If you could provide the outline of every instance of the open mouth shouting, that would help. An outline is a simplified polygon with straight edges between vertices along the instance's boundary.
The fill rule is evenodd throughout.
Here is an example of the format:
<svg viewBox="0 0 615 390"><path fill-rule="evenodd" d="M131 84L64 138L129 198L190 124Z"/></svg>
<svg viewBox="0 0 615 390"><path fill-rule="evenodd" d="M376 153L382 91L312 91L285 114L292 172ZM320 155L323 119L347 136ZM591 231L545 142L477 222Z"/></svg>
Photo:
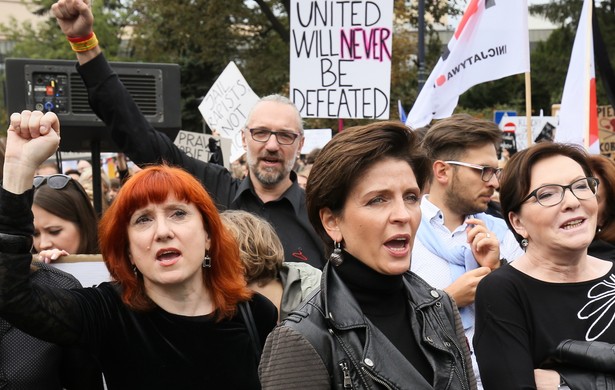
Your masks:
<svg viewBox="0 0 615 390"><path fill-rule="evenodd" d="M156 255L156 259L161 265L166 267L173 265L178 262L181 256L181 252L177 249L173 248L164 248L157 251Z"/></svg>
<svg viewBox="0 0 615 390"><path fill-rule="evenodd" d="M384 245L391 254L395 256L405 256L409 254L410 238L408 235L399 235L385 242Z"/></svg>

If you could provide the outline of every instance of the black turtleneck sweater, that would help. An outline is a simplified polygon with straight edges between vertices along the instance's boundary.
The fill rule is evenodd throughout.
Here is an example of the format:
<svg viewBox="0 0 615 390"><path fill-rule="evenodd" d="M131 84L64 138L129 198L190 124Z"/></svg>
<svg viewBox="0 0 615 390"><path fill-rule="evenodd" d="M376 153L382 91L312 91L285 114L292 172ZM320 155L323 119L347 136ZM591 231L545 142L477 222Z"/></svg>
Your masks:
<svg viewBox="0 0 615 390"><path fill-rule="evenodd" d="M336 271L356 299L365 315L391 342L421 374L429 383L433 383L433 369L421 351L412 331L409 310L409 296L404 287L403 275L385 275L377 272L344 251L343 255L344 261L340 266L336 267Z"/></svg>

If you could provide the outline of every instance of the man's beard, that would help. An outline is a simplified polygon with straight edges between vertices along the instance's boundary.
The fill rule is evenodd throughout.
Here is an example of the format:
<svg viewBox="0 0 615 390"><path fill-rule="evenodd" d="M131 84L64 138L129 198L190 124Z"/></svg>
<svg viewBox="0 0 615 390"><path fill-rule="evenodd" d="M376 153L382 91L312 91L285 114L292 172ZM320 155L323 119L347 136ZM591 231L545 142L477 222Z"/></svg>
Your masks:
<svg viewBox="0 0 615 390"><path fill-rule="evenodd" d="M289 176L289 174L293 167L295 162L294 161L285 161L281 169L275 168L274 167L261 169L258 164L260 160L257 158L253 158L250 156L247 157L250 172L253 172L257 179L260 183L266 186L272 186L277 184L281 182Z"/></svg>
<svg viewBox="0 0 615 390"><path fill-rule="evenodd" d="M458 181L456 176L454 176L450 187L446 190L445 195L444 203L450 210L454 210L461 215L471 215L487 211L487 206L480 205L472 201L474 199L467 199L463 193L468 191L466 187Z"/></svg>

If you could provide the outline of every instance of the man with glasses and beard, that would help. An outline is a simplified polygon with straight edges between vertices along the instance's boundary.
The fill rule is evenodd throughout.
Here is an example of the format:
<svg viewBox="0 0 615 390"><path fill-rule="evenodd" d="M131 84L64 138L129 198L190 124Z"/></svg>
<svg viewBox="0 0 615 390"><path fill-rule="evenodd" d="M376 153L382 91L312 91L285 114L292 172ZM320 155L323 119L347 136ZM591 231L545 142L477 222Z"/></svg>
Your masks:
<svg viewBox="0 0 615 390"><path fill-rule="evenodd" d="M255 213L272 223L284 246L285 260L304 262L320 268L324 265L323 243L314 231L308 220L305 203L305 192L298 186L296 175L292 169L304 143L302 119L298 110L290 100L278 95L265 96L254 106L248 117L242 133L242 142L247 154L249 173L244 180L234 179L229 171L221 166L204 162L186 155L164 134L155 130L143 116L127 91L104 57L93 30L94 19L87 0L60 0L52 6L52 12L75 52L79 63L77 68L87 88L89 100L92 109L110 129L113 140L127 156L138 165L166 162L183 167L198 178L213 198L220 210L239 209Z"/></svg>
<svg viewBox="0 0 615 390"><path fill-rule="evenodd" d="M498 167L497 151L502 138L502 133L495 123L462 114L458 114L435 123L425 134L422 144L432 162L432 175L429 187L429 194L424 195L421 203L422 219L412 252L411 270L435 287L443 289L454 298L460 310L466 336L471 347L474 331L474 303L476 287L479 281L494 269L522 255L523 251L503 220L485 213L494 193L499 186L498 180L502 169ZM474 369L480 389L480 378L476 361L472 352Z"/></svg>

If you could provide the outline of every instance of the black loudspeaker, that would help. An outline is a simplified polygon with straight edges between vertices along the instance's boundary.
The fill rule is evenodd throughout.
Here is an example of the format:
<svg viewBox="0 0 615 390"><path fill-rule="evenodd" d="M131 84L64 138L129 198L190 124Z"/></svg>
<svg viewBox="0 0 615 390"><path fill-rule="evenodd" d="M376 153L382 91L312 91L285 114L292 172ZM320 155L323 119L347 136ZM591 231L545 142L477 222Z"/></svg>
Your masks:
<svg viewBox="0 0 615 390"><path fill-rule="evenodd" d="M61 121L62 135L60 147L61 151L90 151L96 148L103 152L114 152L120 150L112 141L108 130L103 123L92 111L89 105L85 86L75 67L76 62L68 60L50 60L6 58L5 63L5 87L6 105L8 114L26 109L31 110L52 111L56 113ZM141 112L154 128L165 133L173 140L181 127L180 67L176 64L111 62L110 64L135 101Z"/></svg>

